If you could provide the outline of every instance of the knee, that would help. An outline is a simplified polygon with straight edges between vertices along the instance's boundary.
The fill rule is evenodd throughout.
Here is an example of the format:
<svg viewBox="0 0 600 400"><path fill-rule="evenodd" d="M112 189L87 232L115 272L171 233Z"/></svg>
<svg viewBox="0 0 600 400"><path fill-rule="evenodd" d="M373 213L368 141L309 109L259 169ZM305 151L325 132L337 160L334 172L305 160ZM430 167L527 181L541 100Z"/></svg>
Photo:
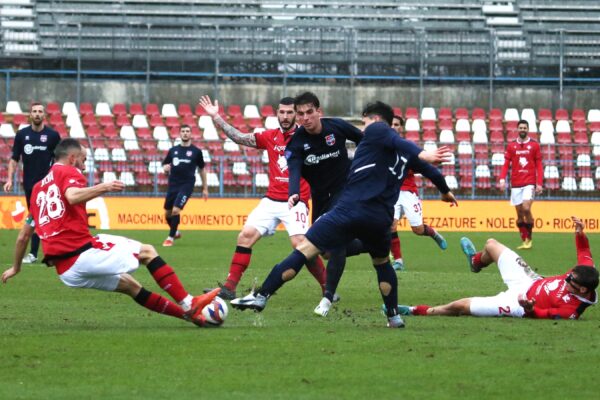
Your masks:
<svg viewBox="0 0 600 400"><path fill-rule="evenodd" d="M143 264L145 265L149 263L150 261L158 256L158 253L155 248L151 245L147 244L143 244L141 247L140 252L138 256L139 261Z"/></svg>
<svg viewBox="0 0 600 400"><path fill-rule="evenodd" d="M257 235L257 231L251 230L253 229L247 229L245 226L239 234L238 233L237 243L239 246L248 247L248 248L253 246L257 239L261 235Z"/></svg>
<svg viewBox="0 0 600 400"><path fill-rule="evenodd" d="M423 235L424 231L424 226L422 225L418 225L420 226L411 226L412 232L417 235Z"/></svg>
<svg viewBox="0 0 600 400"><path fill-rule="evenodd" d="M181 209L177 208L173 208L171 212L171 216L176 216L180 215L181 211Z"/></svg>
<svg viewBox="0 0 600 400"><path fill-rule="evenodd" d="M296 275L296 271L292 269L287 269L289 270L284 271L282 275L282 279L286 282L292 280Z"/></svg>

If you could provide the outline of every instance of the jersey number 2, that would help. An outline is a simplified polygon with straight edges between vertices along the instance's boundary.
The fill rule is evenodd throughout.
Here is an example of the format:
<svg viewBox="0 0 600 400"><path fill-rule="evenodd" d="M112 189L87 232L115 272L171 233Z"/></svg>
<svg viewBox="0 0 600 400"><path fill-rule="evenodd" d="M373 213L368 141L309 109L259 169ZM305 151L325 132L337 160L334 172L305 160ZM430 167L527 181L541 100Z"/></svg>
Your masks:
<svg viewBox="0 0 600 400"><path fill-rule="evenodd" d="M50 222L50 219L57 219L63 216L65 209L64 204L61 198L59 189L56 184L51 184L46 191L40 191L37 196L36 203L39 208L38 224L41 226Z"/></svg>

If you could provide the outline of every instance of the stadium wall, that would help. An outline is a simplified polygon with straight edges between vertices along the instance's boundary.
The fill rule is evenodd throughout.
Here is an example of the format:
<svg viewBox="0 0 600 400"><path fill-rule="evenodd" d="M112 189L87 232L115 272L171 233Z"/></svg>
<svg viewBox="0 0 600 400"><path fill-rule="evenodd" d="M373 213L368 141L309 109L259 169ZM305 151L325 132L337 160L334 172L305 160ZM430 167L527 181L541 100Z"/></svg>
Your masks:
<svg viewBox="0 0 600 400"><path fill-rule="evenodd" d="M423 204L424 214L424 222L444 232L450 231L467 232L481 231L492 232L512 232L517 229L514 208L508 204L508 200L496 201L460 201L459 207L452 207L439 201L425 200ZM164 217L163 198L119 197L107 197L91 200L87 205L89 226L93 228L102 229L160 230L168 229ZM206 201L193 197L186 205L181 221L181 230L241 230L249 213L258 204L258 199L210 199ZM600 233L600 209L597 202L541 201L537 201L534 210L536 232L572 232L571 215L576 215L584 219L587 232ZM16 229L20 227L26 214L23 204L23 198L14 196L0 197L0 229ZM400 230L411 230L404 218L399 225Z"/></svg>
<svg viewBox="0 0 600 400"><path fill-rule="evenodd" d="M357 115L367 101L379 99L400 107L419 107L420 92L419 85L413 82L401 81L378 84L358 82L351 91L348 80L326 83L289 83L285 88L280 82L266 83L219 82L218 97L222 104L274 104L285 95L294 95L307 90L315 91L319 96L328 115ZM150 103L186 103L195 104L201 94L215 95L215 87L212 81L175 81L171 80L151 81L147 87L145 80L98 80L84 79L81 85L80 102L135 103L146 102L146 94ZM0 99L17 100L25 104L32 100L65 102L77 100L77 79L16 77L11 77L8 83L5 76L0 79ZM423 106L459 108L488 107L490 102L489 85L464 84L460 83L448 84L427 82L423 89ZM560 108L558 87L530 86L517 86L514 82L509 86L495 87L492 99L494 108ZM595 89L564 87L563 104L565 108L600 108L600 100Z"/></svg>

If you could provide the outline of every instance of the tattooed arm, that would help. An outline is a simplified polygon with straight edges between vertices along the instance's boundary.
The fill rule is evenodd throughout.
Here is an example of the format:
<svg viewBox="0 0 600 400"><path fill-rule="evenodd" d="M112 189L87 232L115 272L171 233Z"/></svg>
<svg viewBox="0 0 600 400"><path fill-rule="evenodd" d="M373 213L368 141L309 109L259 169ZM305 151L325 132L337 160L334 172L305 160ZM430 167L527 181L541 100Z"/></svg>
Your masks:
<svg viewBox="0 0 600 400"><path fill-rule="evenodd" d="M213 120L217 126L223 130L226 136L236 143L242 145L250 147L257 148L256 139L254 133L244 134L226 122L218 113L219 108L218 105L218 100L215 100L214 105L211 101L210 97L205 95L199 99L199 103Z"/></svg>

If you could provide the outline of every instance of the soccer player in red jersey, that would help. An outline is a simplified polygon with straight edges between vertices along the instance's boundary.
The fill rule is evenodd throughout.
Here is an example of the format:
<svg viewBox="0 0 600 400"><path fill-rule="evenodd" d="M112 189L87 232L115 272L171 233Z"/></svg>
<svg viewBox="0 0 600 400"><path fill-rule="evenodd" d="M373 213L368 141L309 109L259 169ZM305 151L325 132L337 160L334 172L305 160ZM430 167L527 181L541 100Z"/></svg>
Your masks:
<svg viewBox="0 0 600 400"><path fill-rule="evenodd" d="M575 241L577 253L577 265L564 274L544 278L535 273L519 255L495 240L488 239L482 251L477 252L469 239L461 238L461 245L473 272L478 272L492 263L497 263L500 274L509 289L494 296L465 298L440 306L431 307L427 305L420 305L415 307L399 306L399 311L403 314L430 316L440 315L451 316L470 315L484 317L499 317L504 316L549 319L578 319L588 307L597 303L598 299L596 290L599 282L599 272L594 266L588 240L584 232L584 225L580 219L573 216L572 220L575 230Z"/></svg>
<svg viewBox="0 0 600 400"><path fill-rule="evenodd" d="M531 210L535 194L541 194L543 189L542 182L543 173L541 153L539 143L528 137L529 125L526 120L518 121L518 137L515 141L508 144L505 153L505 161L499 177L499 184L503 189L507 188L506 177L510 166L512 165L511 176L511 204L515 206L517 214L517 224L523 244L517 249L530 249L532 245L532 233L534 222Z"/></svg>
<svg viewBox="0 0 600 400"><path fill-rule="evenodd" d="M413 171L409 170L401 187L399 197L394 207L394 218L391 230L392 235L391 246L391 252L394 259L392 266L396 271L402 271L406 269L403 262L400 241L397 230L397 226L400 219L405 215L414 234L420 236L430 236L443 251L447 248L447 243L443 236L433 228L423 223L423 217L422 202L418 195L418 188L415 181L415 176ZM394 114L392 128L402 137L403 118Z"/></svg>
<svg viewBox="0 0 600 400"><path fill-rule="evenodd" d="M273 235L278 225L282 222L288 232L291 244L294 249L302 241L309 226L308 202L310 198L310 188L307 182L302 178L300 185L300 201L292 207L288 207L288 187L289 175L287 162L284 153L287 144L296 130L294 103L294 98L287 97L280 100L277 111L277 116L280 127L255 133L243 133L230 125L218 114L219 109L217 99L213 104L209 96L203 96L198 102L230 139L238 144L267 151L269 162L269 185L265 196L254 210L250 213L244 226L238 236L236 247L225 283L221 286L221 297L228 300L236 299L236 288L251 260L252 248L263 236ZM317 257L307 264L308 269L318 282L323 291L325 286L325 268L321 259Z"/></svg>
<svg viewBox="0 0 600 400"><path fill-rule="evenodd" d="M119 181L106 182L87 188L87 181L81 170L85 167L86 152L76 139L68 138L59 142L55 150L56 161L46 176L34 186L31 198L31 213L34 219L35 228L41 239L47 265L55 267L60 279L65 285L75 288L88 288L127 294L139 304L152 311L187 320L199 326L205 325L202 309L216 297L220 288L201 296L192 297L184 288L173 269L159 256L153 246L118 236L101 234L93 238L89 230L86 208L86 202L104 194L124 190L124 184ZM139 263L145 264L155 280L177 303L172 302L160 295L147 290L130 275L139 267ZM3 284L20 272L20 265L14 265L1 275Z"/></svg>

